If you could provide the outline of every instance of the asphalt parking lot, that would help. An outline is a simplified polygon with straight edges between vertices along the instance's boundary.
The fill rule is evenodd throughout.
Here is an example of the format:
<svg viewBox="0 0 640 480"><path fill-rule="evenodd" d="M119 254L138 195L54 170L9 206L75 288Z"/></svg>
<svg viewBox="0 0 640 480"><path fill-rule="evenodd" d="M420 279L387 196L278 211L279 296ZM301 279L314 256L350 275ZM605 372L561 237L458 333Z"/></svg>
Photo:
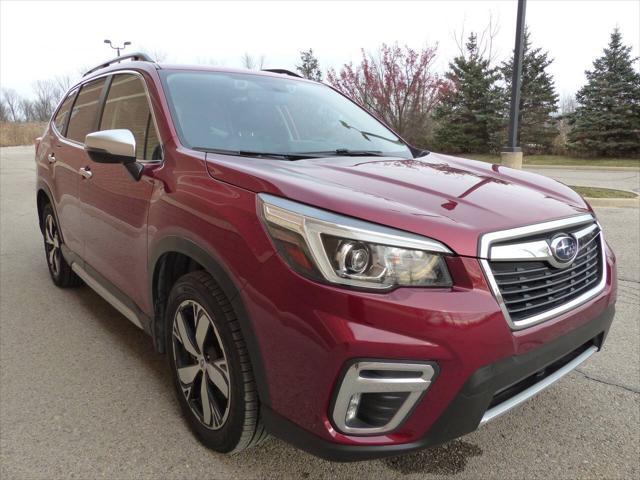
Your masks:
<svg viewBox="0 0 640 480"><path fill-rule="evenodd" d="M526 170L553 178L566 184L582 186L608 188L631 191L636 193L640 192L640 171L628 169L606 170L586 170L564 169L544 167L533 167L525 166Z"/></svg>
<svg viewBox="0 0 640 480"><path fill-rule="evenodd" d="M4 479L25 478L195 478L199 479L248 478L392 478L421 479L444 478L638 478L640 474L640 222L638 208L602 208L596 211L619 260L619 299L616 317L604 351L525 405L465 437L435 449L393 459L345 464L322 461L273 438L262 446L230 458L203 449L184 425L172 389L165 359L154 352L149 338L87 287L63 291L55 287L49 279L37 223L34 186L35 179L32 147L0 148L0 477Z"/></svg>

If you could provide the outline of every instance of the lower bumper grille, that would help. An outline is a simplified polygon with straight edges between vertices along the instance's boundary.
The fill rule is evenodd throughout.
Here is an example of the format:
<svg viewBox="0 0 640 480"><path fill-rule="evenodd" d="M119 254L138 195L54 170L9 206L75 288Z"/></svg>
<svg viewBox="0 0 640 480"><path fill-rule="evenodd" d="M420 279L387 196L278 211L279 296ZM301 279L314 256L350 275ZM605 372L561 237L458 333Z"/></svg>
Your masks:
<svg viewBox="0 0 640 480"><path fill-rule="evenodd" d="M526 378L495 393L489 406L481 420L480 425L496 418L533 397L557 381L577 367L597 351L602 342L602 336L599 336L545 367Z"/></svg>

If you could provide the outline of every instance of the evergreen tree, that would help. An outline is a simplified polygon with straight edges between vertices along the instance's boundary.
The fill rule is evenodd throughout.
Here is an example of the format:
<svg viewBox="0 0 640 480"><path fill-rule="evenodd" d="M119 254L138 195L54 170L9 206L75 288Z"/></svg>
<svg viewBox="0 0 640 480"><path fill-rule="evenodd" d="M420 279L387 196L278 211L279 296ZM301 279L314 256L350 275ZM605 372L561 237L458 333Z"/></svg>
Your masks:
<svg viewBox="0 0 640 480"><path fill-rule="evenodd" d="M322 81L322 74L320 70L318 59L313 55L313 51L311 48L307 51L301 51L300 54L301 61L301 65L297 65L296 68L301 75L305 78L317 81Z"/></svg>
<svg viewBox="0 0 640 480"><path fill-rule="evenodd" d="M587 77L587 84L580 89L576 96L578 105L571 119L572 129L569 133L569 146L576 152L589 156L628 156L640 154L640 74L634 70L634 63L639 59L630 57L631 47L623 45L621 33L616 27L611 36L608 48L604 48L604 54L593 62L593 70L585 72Z"/></svg>
<svg viewBox="0 0 640 480"><path fill-rule="evenodd" d="M552 76L546 71L554 60L548 58L548 52L544 52L539 48L532 48L529 31L525 30L523 50L521 83L518 128L518 143L526 153L536 153L547 152L550 148L554 138L559 134L552 114L558 110L558 96L555 92ZM513 72L513 57L502 64L502 71L508 92L510 92Z"/></svg>
<svg viewBox="0 0 640 480"><path fill-rule="evenodd" d="M497 83L500 77L499 69L490 66L490 60L481 55L476 33L472 33L465 46L466 50L449 64L450 71L446 75L449 84L444 88L439 104L434 114L437 124L434 136L434 142L438 150L454 153L483 153L496 151L500 148L503 119L503 92Z"/></svg>

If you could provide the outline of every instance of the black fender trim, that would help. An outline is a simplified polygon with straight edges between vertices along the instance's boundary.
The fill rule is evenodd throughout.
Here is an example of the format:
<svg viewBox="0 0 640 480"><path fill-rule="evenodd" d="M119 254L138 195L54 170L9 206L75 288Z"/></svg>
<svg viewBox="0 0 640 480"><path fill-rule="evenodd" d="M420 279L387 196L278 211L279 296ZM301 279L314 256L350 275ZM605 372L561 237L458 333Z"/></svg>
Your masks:
<svg viewBox="0 0 640 480"><path fill-rule="evenodd" d="M192 241L179 236L168 236L159 241L149 256L148 270L149 274L149 281L148 290L151 302L155 309L154 294L154 282L156 266L159 260L164 254L173 252L182 254L190 257L203 266L218 284L231 304L238 319L249 354L261 403L269 406L270 400L267 379L259 345L254 332L252 324L240 295L240 290L220 261L216 259L213 255ZM164 342L164 337L158 338L162 329L157 326L165 320L155 313L151 329L155 347L159 350L160 342Z"/></svg>
<svg viewBox="0 0 640 480"><path fill-rule="evenodd" d="M46 182L38 178L36 189L36 208L38 209L39 223L41 233L44 233L44 226L41 221L39 208L38 203L38 195L41 190L49 198L49 203L52 207L55 218L58 225L60 225L57 210L51 190ZM63 243L64 239L62 236L62 229L59 229L59 234Z"/></svg>
<svg viewBox="0 0 640 480"><path fill-rule="evenodd" d="M306 430L267 406L261 405L261 415L268 432L300 449L327 460L346 462L374 459L404 454L442 444L472 432L477 428L495 393L549 365L588 342L601 349L615 314L615 307L611 304L599 315L580 327L554 340L524 354L505 358L480 368L471 375L453 400L424 436L410 443L368 446L334 443ZM420 401L429 401L427 395Z"/></svg>

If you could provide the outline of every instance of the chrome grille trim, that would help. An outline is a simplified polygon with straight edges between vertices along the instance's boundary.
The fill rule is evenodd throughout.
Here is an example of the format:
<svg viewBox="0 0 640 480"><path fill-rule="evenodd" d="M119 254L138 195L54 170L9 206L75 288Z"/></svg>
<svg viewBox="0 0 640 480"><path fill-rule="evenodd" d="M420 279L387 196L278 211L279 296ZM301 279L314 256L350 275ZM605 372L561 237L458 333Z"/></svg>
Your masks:
<svg viewBox="0 0 640 480"><path fill-rule="evenodd" d="M479 252L480 262L490 287L511 330L520 330L540 323L562 314L584 303L594 297L602 291L606 284L606 267L604 241L601 228L593 216L588 214L501 231L484 234L480 239ZM553 262L546 257L551 255L550 249L546 254L542 244L538 241L525 240L521 244L509 245L497 245L492 249L493 244L571 228L579 227L583 224L587 227L573 234L581 242L582 238L592 233L596 228L600 231L585 243L580 245L581 249L588 248L594 240L600 243L598 252L601 270L601 276L594 286L576 297L563 304L529 317L518 320L512 319L505 300L502 295L498 281L490 265L490 261L516 261L520 262L533 261L537 262L546 261L552 266ZM589 258L589 251L575 261L579 261L585 256L587 260L570 268L574 270L584 268L584 273L595 266L588 264L598 257ZM565 274L572 271L568 269L558 273ZM507 282L501 282L502 287L508 287ZM517 285L520 281L513 281L512 285Z"/></svg>

